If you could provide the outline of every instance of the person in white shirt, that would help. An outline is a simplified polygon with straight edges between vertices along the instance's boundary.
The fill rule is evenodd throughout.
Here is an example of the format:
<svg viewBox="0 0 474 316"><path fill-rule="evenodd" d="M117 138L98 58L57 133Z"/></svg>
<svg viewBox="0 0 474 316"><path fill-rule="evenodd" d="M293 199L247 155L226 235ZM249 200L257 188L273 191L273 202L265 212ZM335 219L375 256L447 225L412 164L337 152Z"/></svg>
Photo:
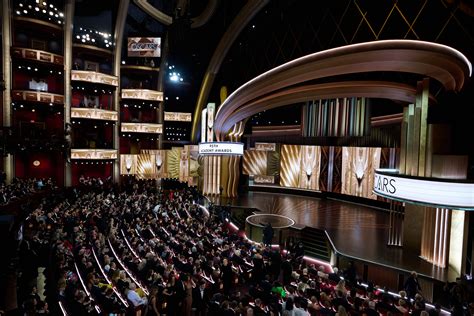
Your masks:
<svg viewBox="0 0 474 316"><path fill-rule="evenodd" d="M138 307L142 305L144 306L147 305L147 301L146 297L142 298L139 296L135 290L136 290L136 285L135 283L131 283L129 287L129 290L127 294L127 299L135 306L133 307Z"/></svg>

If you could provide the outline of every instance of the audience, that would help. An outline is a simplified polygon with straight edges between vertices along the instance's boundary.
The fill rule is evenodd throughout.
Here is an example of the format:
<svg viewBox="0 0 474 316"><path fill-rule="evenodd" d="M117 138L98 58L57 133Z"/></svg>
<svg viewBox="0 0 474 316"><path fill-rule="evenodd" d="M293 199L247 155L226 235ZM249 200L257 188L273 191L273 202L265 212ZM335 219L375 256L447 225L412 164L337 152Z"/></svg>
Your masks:
<svg viewBox="0 0 474 316"><path fill-rule="evenodd" d="M38 179L34 178L30 179L26 179L14 178L11 183L12 184L6 185L4 182L4 178L0 186L0 204L5 205L10 203L21 199L41 190L50 189L55 187L51 179Z"/></svg>
<svg viewBox="0 0 474 316"><path fill-rule="evenodd" d="M400 292L400 301L372 285L368 291L358 283L353 262L347 271L330 270L323 266L318 267L304 260L299 245L292 251L280 252L251 241L233 231L219 216L198 206L196 190L167 180L164 188L158 189L154 180L129 180L120 189L109 181L81 177L80 186L74 189L75 194L53 201L45 201L31 213L27 221L30 239L48 245L52 255L52 269L56 280L52 286L56 298L71 315L86 315L90 313L128 315L336 315L421 314L437 312L428 308L419 292L414 296L413 304L405 292ZM25 314L49 312L48 305L38 297L34 288L22 304ZM340 277L348 276L349 280Z"/></svg>

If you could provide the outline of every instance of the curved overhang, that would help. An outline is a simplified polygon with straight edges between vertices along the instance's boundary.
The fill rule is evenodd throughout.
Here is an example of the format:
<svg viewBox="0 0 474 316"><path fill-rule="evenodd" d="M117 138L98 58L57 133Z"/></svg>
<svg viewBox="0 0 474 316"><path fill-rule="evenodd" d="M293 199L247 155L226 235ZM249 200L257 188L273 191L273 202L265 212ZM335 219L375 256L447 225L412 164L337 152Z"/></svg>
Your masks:
<svg viewBox="0 0 474 316"><path fill-rule="evenodd" d="M214 126L218 139L238 122L260 112L272 109L293 103L297 103L321 99L361 97L388 99L409 103L414 103L416 96L416 88L405 84L391 82L371 81L347 81L345 82L336 82L298 86L277 91L269 95L262 96L242 105L233 112L225 116L219 116L219 121L216 120ZM429 99L430 104L436 103L436 98L430 94Z"/></svg>
<svg viewBox="0 0 474 316"><path fill-rule="evenodd" d="M472 66L468 59L460 52L450 47L435 43L410 40L382 40L339 47L307 55L296 59L274 68L258 76L244 84L231 94L220 107L216 116L216 126L224 126L224 120L247 103L261 97L282 89L308 81L350 74L373 72L395 72L410 73L434 79L441 83L444 88L449 91L458 91L462 89L466 78L471 76ZM225 133L224 129L215 130L220 133Z"/></svg>

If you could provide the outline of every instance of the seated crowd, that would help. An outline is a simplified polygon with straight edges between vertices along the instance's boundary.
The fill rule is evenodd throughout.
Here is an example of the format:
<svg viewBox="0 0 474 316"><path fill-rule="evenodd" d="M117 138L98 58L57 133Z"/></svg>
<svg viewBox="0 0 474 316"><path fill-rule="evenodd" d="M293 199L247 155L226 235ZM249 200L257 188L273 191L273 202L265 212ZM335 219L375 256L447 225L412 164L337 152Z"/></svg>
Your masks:
<svg viewBox="0 0 474 316"><path fill-rule="evenodd" d="M28 220L37 231L33 234L38 238L46 238L52 253L52 273L57 281L53 287L61 307L67 315L109 314L126 315L364 315L439 315L440 310L427 308L422 296L418 294L412 300L402 291L399 299L371 285L367 288L357 283L353 267L343 272L306 261L295 251L280 251L249 240L243 235L232 231L225 220L195 203L196 192L189 188L162 190L157 188L154 181L138 181L121 189L91 179L82 182L94 185L94 189L54 203L42 204L32 213ZM25 315L48 314L48 305L41 301L34 290L23 302ZM49 235L42 233L46 228L35 223L45 214L55 221Z"/></svg>
<svg viewBox="0 0 474 316"><path fill-rule="evenodd" d="M19 200L40 190L47 188L53 188L54 185L51 178L45 179L35 179L37 178L24 179L14 178L11 183L12 184L6 185L4 182L5 180L3 175L2 178L3 180L0 186L0 204L5 205L15 201Z"/></svg>

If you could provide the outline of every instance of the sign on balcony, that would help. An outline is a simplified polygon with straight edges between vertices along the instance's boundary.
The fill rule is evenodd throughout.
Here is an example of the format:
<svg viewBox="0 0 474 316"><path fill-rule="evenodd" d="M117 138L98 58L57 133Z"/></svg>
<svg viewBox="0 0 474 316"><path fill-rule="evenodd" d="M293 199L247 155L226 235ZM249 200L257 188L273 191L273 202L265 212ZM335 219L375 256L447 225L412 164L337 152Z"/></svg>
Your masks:
<svg viewBox="0 0 474 316"><path fill-rule="evenodd" d="M134 99L150 101L163 101L163 92L153 90L143 89L122 89L121 95L122 99Z"/></svg>
<svg viewBox="0 0 474 316"><path fill-rule="evenodd" d="M82 81L102 84L114 86L118 86L118 78L115 76L105 74L97 72L92 71L72 70L71 73L71 80L78 81Z"/></svg>
<svg viewBox="0 0 474 316"><path fill-rule="evenodd" d="M164 112L164 120L167 121L172 121L187 122L191 122L192 118L192 114L191 113L177 112Z"/></svg>
<svg viewBox="0 0 474 316"><path fill-rule="evenodd" d="M162 132L162 124L144 123L121 123L121 132L128 133L144 133L157 134L161 134Z"/></svg>
<svg viewBox="0 0 474 316"><path fill-rule="evenodd" d="M111 149L71 149L71 159L80 159L101 160L106 160L117 159L117 150Z"/></svg>
<svg viewBox="0 0 474 316"><path fill-rule="evenodd" d="M102 110L101 109L85 108L71 107L71 117L74 118L88 119L101 120L118 121L118 114L116 111Z"/></svg>

